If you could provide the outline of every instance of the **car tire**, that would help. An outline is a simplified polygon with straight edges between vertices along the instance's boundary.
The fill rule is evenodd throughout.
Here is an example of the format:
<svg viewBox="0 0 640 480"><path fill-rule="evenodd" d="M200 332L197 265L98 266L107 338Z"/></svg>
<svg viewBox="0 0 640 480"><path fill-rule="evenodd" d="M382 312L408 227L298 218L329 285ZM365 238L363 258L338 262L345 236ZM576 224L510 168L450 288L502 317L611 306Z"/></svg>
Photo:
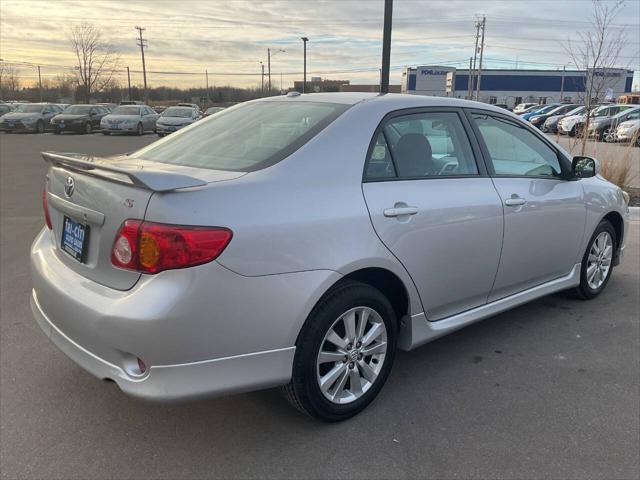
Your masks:
<svg viewBox="0 0 640 480"><path fill-rule="evenodd" d="M383 386L391 370L395 354L397 331L397 319L389 300L378 290L364 283L347 281L334 288L324 296L308 317L297 339L291 382L283 388L283 392L292 405L304 413L329 422L345 420L359 413L372 402ZM321 351L325 356L324 361L319 359ZM329 337L343 346L333 344ZM351 326L351 335L347 327L347 321ZM323 379L327 388L320 387ZM372 351L377 353L365 355Z"/></svg>
<svg viewBox="0 0 640 480"><path fill-rule="evenodd" d="M36 133L44 133L45 129L44 122L41 120L39 120L36 125Z"/></svg>
<svg viewBox="0 0 640 480"><path fill-rule="evenodd" d="M87 134L91 134L93 133L93 129L91 124L92 123L88 122L85 124L84 133Z"/></svg>
<svg viewBox="0 0 640 480"><path fill-rule="evenodd" d="M136 135L141 136L143 135L144 131L143 125L140 123L139 123L136 130Z"/></svg>
<svg viewBox="0 0 640 480"><path fill-rule="evenodd" d="M576 135L576 128L574 125L568 133L568 136L571 137L575 137Z"/></svg>
<svg viewBox="0 0 640 480"><path fill-rule="evenodd" d="M579 299L588 300L596 297L604 290L611 276L614 266L614 261L616 254L617 239L615 230L609 221L603 220L598 225L590 239L582 260L580 279L580 283L574 292Z"/></svg>

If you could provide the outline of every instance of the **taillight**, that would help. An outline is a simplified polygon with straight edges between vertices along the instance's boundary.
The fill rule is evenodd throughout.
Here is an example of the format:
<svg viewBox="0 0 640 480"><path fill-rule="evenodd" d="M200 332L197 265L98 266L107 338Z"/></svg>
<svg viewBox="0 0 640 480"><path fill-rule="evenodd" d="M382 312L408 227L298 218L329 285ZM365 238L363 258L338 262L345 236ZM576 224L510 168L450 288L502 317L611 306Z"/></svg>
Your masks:
<svg viewBox="0 0 640 480"><path fill-rule="evenodd" d="M229 229L218 227L197 227L162 224L135 220L128 220L123 223L114 241L111 257L112 264L116 267L148 273L157 273L164 270L183 268L203 264L211 261L218 257L226 247L232 238L232 233Z"/></svg>
<svg viewBox="0 0 640 480"><path fill-rule="evenodd" d="M42 203L44 214L45 223L48 229L52 230L52 224L48 209L47 198L47 184L46 182L43 189L42 198Z"/></svg>

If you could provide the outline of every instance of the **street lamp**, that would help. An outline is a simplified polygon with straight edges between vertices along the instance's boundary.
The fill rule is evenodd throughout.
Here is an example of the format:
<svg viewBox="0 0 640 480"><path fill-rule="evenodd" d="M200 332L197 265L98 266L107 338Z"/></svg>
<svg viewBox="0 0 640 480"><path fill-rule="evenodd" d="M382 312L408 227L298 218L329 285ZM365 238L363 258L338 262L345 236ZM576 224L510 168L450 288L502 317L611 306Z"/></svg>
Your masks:
<svg viewBox="0 0 640 480"><path fill-rule="evenodd" d="M271 57L277 55L277 54L282 52L286 52L286 51L282 49L278 49L272 56L270 48L268 48L268 86L269 92L268 94L270 97L271 93L271 72L270 63Z"/></svg>
<svg viewBox="0 0 640 480"><path fill-rule="evenodd" d="M304 56L303 85L303 92L301 93L305 93L306 89L306 44L309 40L309 38L307 37L300 37L303 42L304 52Z"/></svg>

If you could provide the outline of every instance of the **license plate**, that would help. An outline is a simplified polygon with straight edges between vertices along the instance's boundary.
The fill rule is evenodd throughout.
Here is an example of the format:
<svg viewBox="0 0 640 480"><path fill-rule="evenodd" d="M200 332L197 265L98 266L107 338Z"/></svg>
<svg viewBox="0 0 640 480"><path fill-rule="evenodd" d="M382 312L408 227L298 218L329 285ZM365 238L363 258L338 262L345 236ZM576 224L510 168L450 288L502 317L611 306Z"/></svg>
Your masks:
<svg viewBox="0 0 640 480"><path fill-rule="evenodd" d="M173 132L175 132L177 129L177 127L168 127L168 131Z"/></svg>
<svg viewBox="0 0 640 480"><path fill-rule="evenodd" d="M89 227L79 223L65 216L64 218L61 245L62 249L80 262L85 262L86 258L86 247L88 239Z"/></svg>
<svg viewBox="0 0 640 480"><path fill-rule="evenodd" d="M65 124L64 121L60 121L60 126L63 127L64 127Z"/></svg>
<svg viewBox="0 0 640 480"><path fill-rule="evenodd" d="M113 124L112 126L111 124L111 129L118 130L116 129L120 129L120 125Z"/></svg>

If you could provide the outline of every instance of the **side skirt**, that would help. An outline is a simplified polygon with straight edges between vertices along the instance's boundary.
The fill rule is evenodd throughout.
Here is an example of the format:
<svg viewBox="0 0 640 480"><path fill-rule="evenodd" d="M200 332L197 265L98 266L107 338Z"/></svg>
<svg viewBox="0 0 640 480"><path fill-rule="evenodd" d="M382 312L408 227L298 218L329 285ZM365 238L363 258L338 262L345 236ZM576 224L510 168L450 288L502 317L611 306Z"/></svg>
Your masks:
<svg viewBox="0 0 640 480"><path fill-rule="evenodd" d="M581 264L579 263L574 266L569 274L551 281L518 293L475 308L434 322L428 321L424 313L404 317L398 343L398 347L402 350L411 350L447 334L462 328L468 325L544 296L580 285L580 278Z"/></svg>

